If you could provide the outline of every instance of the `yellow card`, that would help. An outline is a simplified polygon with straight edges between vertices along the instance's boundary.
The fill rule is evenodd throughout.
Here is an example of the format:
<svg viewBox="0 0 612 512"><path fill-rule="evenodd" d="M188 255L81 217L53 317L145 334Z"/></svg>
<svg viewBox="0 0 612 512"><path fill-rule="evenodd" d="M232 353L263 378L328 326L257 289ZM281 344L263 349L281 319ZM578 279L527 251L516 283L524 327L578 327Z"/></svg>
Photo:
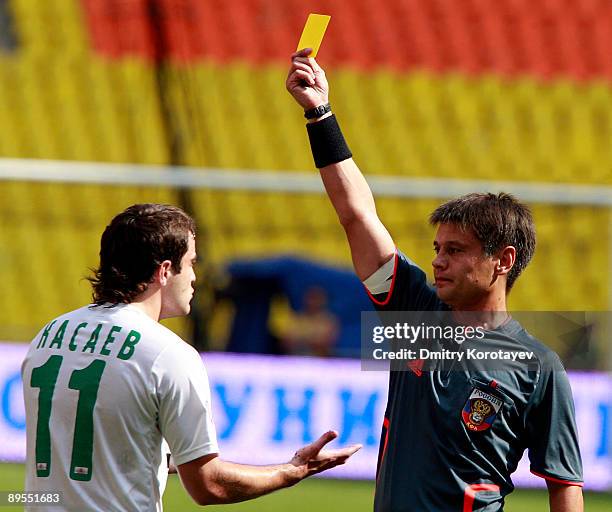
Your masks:
<svg viewBox="0 0 612 512"><path fill-rule="evenodd" d="M328 15L314 14L310 13L308 17L305 25L296 51L306 48L312 48L313 50L309 57L315 58L317 54L329 22L331 17Z"/></svg>

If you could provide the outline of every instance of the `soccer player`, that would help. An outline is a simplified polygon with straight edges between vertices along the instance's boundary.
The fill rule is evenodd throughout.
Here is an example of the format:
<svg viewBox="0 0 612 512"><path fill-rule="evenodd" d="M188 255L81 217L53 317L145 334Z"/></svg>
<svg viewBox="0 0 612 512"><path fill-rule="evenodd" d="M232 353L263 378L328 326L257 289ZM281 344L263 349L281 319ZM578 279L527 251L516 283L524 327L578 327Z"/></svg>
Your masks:
<svg viewBox="0 0 612 512"><path fill-rule="evenodd" d="M459 320L467 312L475 312L472 319L485 334L482 347L527 350L534 352L537 364L516 366L510 371L504 369L460 367L452 371L427 371L411 363L406 371L392 371L380 447L374 509L378 512L420 511L455 512L503 510L505 496L513 491L511 476L527 448L533 473L547 480L551 512L582 512L582 471L571 392L567 377L556 355L530 335L506 311L506 296L535 250L535 234L530 210L507 194L470 194L439 206L429 220L438 228L433 244L435 289L427 285L425 273L396 248L392 238L378 217L372 193L354 160L328 103L329 88L324 72L306 49L294 54L285 87L304 110L312 152L327 192L347 236L356 273L363 282L379 311L448 311Z"/></svg>
<svg viewBox="0 0 612 512"><path fill-rule="evenodd" d="M130 207L113 219L102 235L99 267L91 279L94 303L63 315L48 323L34 339L22 365L27 431L26 491L63 492L61 509L78 511L160 511L168 472L168 463L162 441L166 441L184 486L198 504L230 503L251 499L294 484L311 475L344 463L360 446L325 451L323 447L338 435L332 430L296 452L289 463L259 467L232 463L220 459L211 410L211 398L206 370L197 351L159 323L160 319L189 314L195 279L195 222L179 208L165 205L141 204Z"/></svg>

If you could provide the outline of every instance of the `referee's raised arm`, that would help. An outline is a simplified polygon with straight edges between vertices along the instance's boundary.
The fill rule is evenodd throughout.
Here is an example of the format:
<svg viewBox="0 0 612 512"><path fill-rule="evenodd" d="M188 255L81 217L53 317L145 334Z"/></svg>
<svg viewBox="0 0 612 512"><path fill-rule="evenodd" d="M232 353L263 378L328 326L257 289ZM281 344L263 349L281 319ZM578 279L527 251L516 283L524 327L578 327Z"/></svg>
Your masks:
<svg viewBox="0 0 612 512"><path fill-rule="evenodd" d="M395 251L395 245L389 233L378 217L373 196L368 184L354 161L334 115L331 111L328 100L329 87L324 71L313 58L309 58L310 49L304 49L292 55L292 62L286 82L287 89L304 111L307 119L307 128L315 164L319 168L325 188L348 238L354 267L359 279L365 280L391 259Z"/></svg>

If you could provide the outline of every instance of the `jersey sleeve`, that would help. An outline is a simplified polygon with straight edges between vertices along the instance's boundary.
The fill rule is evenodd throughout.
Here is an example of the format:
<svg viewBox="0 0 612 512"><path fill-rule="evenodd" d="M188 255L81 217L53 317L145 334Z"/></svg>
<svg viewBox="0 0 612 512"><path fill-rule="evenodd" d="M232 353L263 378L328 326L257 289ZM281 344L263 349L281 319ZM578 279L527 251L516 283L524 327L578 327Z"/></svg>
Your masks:
<svg viewBox="0 0 612 512"><path fill-rule="evenodd" d="M397 248L394 257L363 282L369 296L378 311L428 311L446 309L445 305L439 300L435 291L427 282L425 273L413 262L400 251Z"/></svg>
<svg viewBox="0 0 612 512"><path fill-rule="evenodd" d="M553 353L552 361L548 368L543 369L538 387L535 392L534 401L527 416L528 450L532 473L548 480L562 484L582 486L583 481L582 466L576 425L573 399L568 377L558 357Z"/></svg>
<svg viewBox="0 0 612 512"><path fill-rule="evenodd" d="M215 429L212 417L210 388L205 367L197 351L182 341L165 349L158 357L153 367L159 411L158 423L161 433L169 445L176 466L212 453L219 453Z"/></svg>

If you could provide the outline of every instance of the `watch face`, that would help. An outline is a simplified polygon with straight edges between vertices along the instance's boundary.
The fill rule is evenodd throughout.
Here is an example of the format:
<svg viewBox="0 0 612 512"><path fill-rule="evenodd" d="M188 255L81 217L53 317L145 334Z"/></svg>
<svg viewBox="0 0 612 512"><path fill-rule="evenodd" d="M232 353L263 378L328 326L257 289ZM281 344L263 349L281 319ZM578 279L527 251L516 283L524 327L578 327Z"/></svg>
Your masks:
<svg viewBox="0 0 612 512"><path fill-rule="evenodd" d="M316 118L314 117L319 117L331 111L331 107L329 103L328 104L315 107L305 112L305 117L309 119Z"/></svg>

